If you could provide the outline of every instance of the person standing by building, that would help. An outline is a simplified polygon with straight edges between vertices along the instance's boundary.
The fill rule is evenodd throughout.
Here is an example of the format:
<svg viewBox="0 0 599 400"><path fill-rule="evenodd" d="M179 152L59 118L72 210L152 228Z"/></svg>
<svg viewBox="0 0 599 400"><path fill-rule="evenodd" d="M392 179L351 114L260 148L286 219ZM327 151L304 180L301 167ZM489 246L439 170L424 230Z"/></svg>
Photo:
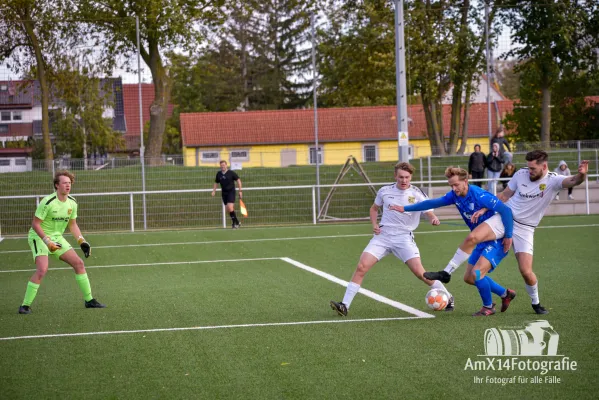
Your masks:
<svg viewBox="0 0 599 400"><path fill-rule="evenodd" d="M220 160L220 171L217 172L213 188L212 195L214 197L216 192L217 186L220 182L222 193L222 200L224 205L232 220L232 229L238 229L241 225L237 217L234 209L235 199L235 182L237 182L239 193L239 198L242 199L242 182L238 175L233 171L228 169L228 163L224 160Z"/></svg>
<svg viewBox="0 0 599 400"><path fill-rule="evenodd" d="M485 162L485 155L481 151L481 147L478 143L474 147L474 152L470 155L468 167L468 171L470 178L475 180L484 178ZM482 186L482 182L472 182L472 184L480 187Z"/></svg>
<svg viewBox="0 0 599 400"><path fill-rule="evenodd" d="M499 151L503 158L506 163L511 162L513 157L509 143L505 137L505 132L503 127L499 127L493 136L490 143L491 149L494 143L496 143L499 145Z"/></svg>
<svg viewBox="0 0 599 400"><path fill-rule="evenodd" d="M570 176L571 172L567 164L564 160L561 160L558 166L554 171L557 175L566 176ZM572 195L573 189L574 188L570 187L566 190L568 190L568 197L569 201L574 199ZM559 191L555 198L557 200L559 200Z"/></svg>
<svg viewBox="0 0 599 400"><path fill-rule="evenodd" d="M487 178L491 179L488 183L488 191L493 194L496 194L496 184L502 170L503 158L499 148L499 144L494 142L491 153L488 154L485 161L487 169Z"/></svg>

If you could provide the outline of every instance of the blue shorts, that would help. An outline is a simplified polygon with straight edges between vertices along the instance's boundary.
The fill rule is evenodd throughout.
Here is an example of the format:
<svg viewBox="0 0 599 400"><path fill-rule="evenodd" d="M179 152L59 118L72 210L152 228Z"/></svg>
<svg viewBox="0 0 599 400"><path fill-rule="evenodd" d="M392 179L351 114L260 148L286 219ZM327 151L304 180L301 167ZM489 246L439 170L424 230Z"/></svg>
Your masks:
<svg viewBox="0 0 599 400"><path fill-rule="evenodd" d="M476 265L481 255L488 260L491 264L491 271L493 271L507 255L503 250L503 244L501 239L499 240L495 240L479 243L474 250L468 260L468 263L472 265Z"/></svg>

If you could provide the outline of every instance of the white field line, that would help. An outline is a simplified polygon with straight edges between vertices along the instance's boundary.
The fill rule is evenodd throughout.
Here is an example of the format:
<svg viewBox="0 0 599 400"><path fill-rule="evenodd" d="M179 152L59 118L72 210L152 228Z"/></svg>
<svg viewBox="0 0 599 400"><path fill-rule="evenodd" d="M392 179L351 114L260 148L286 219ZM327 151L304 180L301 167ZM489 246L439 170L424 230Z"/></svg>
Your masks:
<svg viewBox="0 0 599 400"><path fill-rule="evenodd" d="M0 341L27 339L36 339L66 337L125 334L163 332L201 330L229 329L238 328L250 328L263 327L286 326L308 325L327 324L349 323L372 322L382 322L402 320L421 319L420 317L395 317L391 318L354 319L341 319L314 321L280 322L276 323L264 323L248 324L226 325L187 327L169 328L142 329L136 330L103 331L55 334L36 335L5 337L0 337Z"/></svg>
<svg viewBox="0 0 599 400"><path fill-rule="evenodd" d="M124 248L139 247L179 246L182 245L195 245L241 243L259 242L280 241L309 240L361 237L368 237L373 235L369 233L367 234L330 235L324 236L314 236L296 237L274 238L247 239L233 240L219 240L207 241L185 242L164 243L166 242L154 243L119 245L93 246L93 249ZM599 227L599 224L583 224L579 225L545 226L538 227L537 229L577 228L590 227ZM469 229L455 229L451 230L443 230L435 231L415 232L416 236L430 234L454 233L459 232L469 232ZM0 251L0 254L21 253L28 253L32 250L8 250L4 251Z"/></svg>
<svg viewBox="0 0 599 400"><path fill-rule="evenodd" d="M281 257L272 257L270 258L261 258L239 259L213 260L184 261L180 262L160 262L150 263L128 264L121 264L92 266L86 265L86 269L108 268L127 267L159 266L160 265L181 265L198 264L209 263L232 262L263 261L261 260L281 260ZM0 270L0 273L30 272L35 271L34 269L19 269L15 270L6 270L4 271ZM49 268L49 270L72 270L72 267L59 267L57 268Z"/></svg>
<svg viewBox="0 0 599 400"><path fill-rule="evenodd" d="M404 304L390 299L363 288L360 288L358 292L375 300L391 306L398 309L414 315L420 318L435 318L433 315L426 313ZM312 273L343 286L347 288L348 282L327 273L306 265L295 260L283 256L282 260L302 269Z"/></svg>

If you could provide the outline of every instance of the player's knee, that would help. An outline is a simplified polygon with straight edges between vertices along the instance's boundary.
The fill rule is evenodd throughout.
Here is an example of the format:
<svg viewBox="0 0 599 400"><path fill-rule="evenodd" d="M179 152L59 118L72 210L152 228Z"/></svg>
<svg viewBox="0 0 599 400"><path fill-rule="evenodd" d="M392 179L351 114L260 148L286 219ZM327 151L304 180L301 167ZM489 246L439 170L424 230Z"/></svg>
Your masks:
<svg viewBox="0 0 599 400"><path fill-rule="evenodd" d="M359 262L357 266L356 273L358 275L363 276L368 272L369 268L365 263L361 262Z"/></svg>
<svg viewBox="0 0 599 400"><path fill-rule="evenodd" d="M467 246L470 246L475 247L479 242L478 237L472 231L466 238L464 242Z"/></svg>
<svg viewBox="0 0 599 400"><path fill-rule="evenodd" d="M465 274L464 277L464 282L470 285L474 285L474 277L471 272L470 274Z"/></svg>
<svg viewBox="0 0 599 400"><path fill-rule="evenodd" d="M77 273L84 273L85 271L84 262L81 258L77 258L72 264L72 266Z"/></svg>

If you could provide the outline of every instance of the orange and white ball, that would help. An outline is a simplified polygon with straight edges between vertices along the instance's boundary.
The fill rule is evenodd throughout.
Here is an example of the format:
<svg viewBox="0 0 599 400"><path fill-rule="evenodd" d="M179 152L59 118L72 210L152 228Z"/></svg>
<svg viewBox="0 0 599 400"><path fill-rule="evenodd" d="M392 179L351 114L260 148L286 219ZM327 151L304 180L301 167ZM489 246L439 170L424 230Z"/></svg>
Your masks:
<svg viewBox="0 0 599 400"><path fill-rule="evenodd" d="M438 311L444 310L448 304L450 296L448 292L442 289L430 289L426 295L425 300L427 306L433 310Z"/></svg>

